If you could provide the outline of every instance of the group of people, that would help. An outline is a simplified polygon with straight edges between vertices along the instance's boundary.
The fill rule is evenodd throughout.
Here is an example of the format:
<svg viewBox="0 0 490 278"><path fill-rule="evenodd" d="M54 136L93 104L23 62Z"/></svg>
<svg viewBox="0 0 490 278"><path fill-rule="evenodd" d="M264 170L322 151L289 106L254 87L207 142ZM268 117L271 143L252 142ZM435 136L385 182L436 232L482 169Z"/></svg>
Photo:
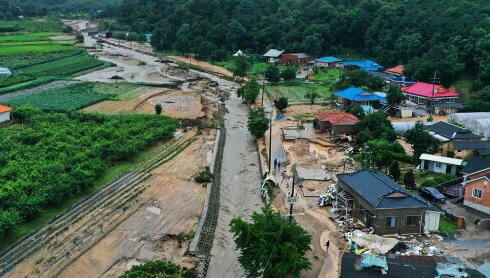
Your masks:
<svg viewBox="0 0 490 278"><path fill-rule="evenodd" d="M283 164L282 162L277 160L278 159L274 159L274 171L282 169L281 168L281 167Z"/></svg>

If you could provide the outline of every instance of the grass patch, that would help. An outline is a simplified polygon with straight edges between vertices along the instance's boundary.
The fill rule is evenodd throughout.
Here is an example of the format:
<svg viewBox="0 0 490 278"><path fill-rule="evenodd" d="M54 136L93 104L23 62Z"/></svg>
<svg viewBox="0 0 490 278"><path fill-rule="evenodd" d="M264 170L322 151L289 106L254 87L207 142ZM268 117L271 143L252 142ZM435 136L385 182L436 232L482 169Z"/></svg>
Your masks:
<svg viewBox="0 0 490 278"><path fill-rule="evenodd" d="M457 223L446 217L447 216L442 215L440 219L439 228L439 232L443 233L448 235L457 233L459 230L457 226Z"/></svg>
<svg viewBox="0 0 490 278"><path fill-rule="evenodd" d="M331 84L336 82L339 79L340 75L340 70L338 69L320 69L317 74L315 74L309 78L310 81L327 83Z"/></svg>
<svg viewBox="0 0 490 278"><path fill-rule="evenodd" d="M20 83L0 89L0 95L16 91L23 90L35 87L49 83L54 82L52 81L61 80L65 78L58 76L46 76L44 77L38 78L34 80L26 82Z"/></svg>
<svg viewBox="0 0 490 278"><path fill-rule="evenodd" d="M38 33L28 33L9 35L1 35L0 38L0 43L11 42L29 42L45 40L50 36L56 35L56 33L48 32L40 32Z"/></svg>
<svg viewBox="0 0 490 278"><path fill-rule="evenodd" d="M327 86L320 84L305 84L289 86L281 84L279 85L270 85L266 86L266 93L270 99L275 100L281 97L287 97L290 103L300 102L303 103L308 103L311 101L304 96L311 90L315 91L321 96L316 99L315 103L322 103L327 101L331 98L332 94L332 90Z"/></svg>
<svg viewBox="0 0 490 278"><path fill-rule="evenodd" d="M91 91L97 93L110 95L112 99L117 100L128 100L134 98L138 96L143 92L148 89L148 87L132 83L124 82L112 84L104 83L91 83Z"/></svg>
<svg viewBox="0 0 490 278"><path fill-rule="evenodd" d="M451 174L442 174L425 171L415 172L415 181L419 186L430 187L446 182L456 179L457 177Z"/></svg>
<svg viewBox="0 0 490 278"><path fill-rule="evenodd" d="M261 79L266 70L268 66L269 65L263 62L254 62L252 66L247 73L249 76L254 77ZM233 72L234 66L234 61L230 59L231 60L221 61L212 61L210 62L211 64L223 67L232 72ZM279 65L277 65L281 71L285 69L287 67L279 63Z"/></svg>
<svg viewBox="0 0 490 278"><path fill-rule="evenodd" d="M28 32L52 32L61 33L66 28L61 21L29 21L0 21L0 30L7 32L19 31Z"/></svg>

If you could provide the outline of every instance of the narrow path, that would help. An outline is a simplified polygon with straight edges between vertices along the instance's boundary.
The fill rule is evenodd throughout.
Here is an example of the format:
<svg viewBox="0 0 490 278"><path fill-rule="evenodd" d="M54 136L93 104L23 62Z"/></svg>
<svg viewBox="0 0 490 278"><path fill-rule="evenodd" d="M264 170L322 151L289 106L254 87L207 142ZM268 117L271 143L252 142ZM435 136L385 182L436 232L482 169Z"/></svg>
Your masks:
<svg viewBox="0 0 490 278"><path fill-rule="evenodd" d="M229 112L226 115L227 138L223 158L220 207L218 223L215 234L207 276L210 277L244 277L244 272L238 261L239 251L235 250L235 244L232 235L229 230L229 224L232 219L236 217L242 217L248 220L253 212L261 209L262 203L259 192L260 176L258 165L258 156L253 139L249 133L247 127L247 122L248 108L238 99L233 96L226 102L226 106Z"/></svg>

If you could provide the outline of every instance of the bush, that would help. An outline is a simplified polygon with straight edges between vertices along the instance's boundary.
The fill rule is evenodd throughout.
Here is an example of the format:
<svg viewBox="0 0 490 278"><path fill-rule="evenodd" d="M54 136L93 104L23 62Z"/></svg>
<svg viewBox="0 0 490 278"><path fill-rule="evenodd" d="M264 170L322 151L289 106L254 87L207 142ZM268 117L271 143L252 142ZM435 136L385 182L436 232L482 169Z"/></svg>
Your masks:
<svg viewBox="0 0 490 278"><path fill-rule="evenodd" d="M210 167L206 165L205 169L200 172L199 173L195 178L195 181L198 183L203 184L211 182L213 175L210 170Z"/></svg>
<svg viewBox="0 0 490 278"><path fill-rule="evenodd" d="M282 112L283 111L288 107L288 98L283 96L278 99L274 101L274 104L277 109Z"/></svg>

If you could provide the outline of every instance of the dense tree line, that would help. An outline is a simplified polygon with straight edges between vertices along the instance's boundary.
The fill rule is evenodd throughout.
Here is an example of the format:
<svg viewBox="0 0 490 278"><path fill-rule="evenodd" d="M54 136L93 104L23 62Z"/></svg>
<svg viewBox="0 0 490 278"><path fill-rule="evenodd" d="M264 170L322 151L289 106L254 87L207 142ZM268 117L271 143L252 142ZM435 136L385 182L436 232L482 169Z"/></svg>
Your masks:
<svg viewBox="0 0 490 278"><path fill-rule="evenodd" d="M407 64L407 73L421 80L429 80L435 70L440 71L440 77L445 84L451 83L460 73L466 72L476 79L475 85L479 89L490 82L490 6L487 0L406 0L397 1L383 0L269 0L123 0L119 10L120 22L129 26L136 31L153 31L154 35L153 45L158 49L174 49L185 52L214 49L216 51L246 49L259 53L273 47L293 51L306 51L316 56L322 54L360 54L374 57L379 62L387 66L403 63Z"/></svg>
<svg viewBox="0 0 490 278"><path fill-rule="evenodd" d="M60 205L67 197L76 195L92 186L96 180L113 162L129 158L153 141L170 136L176 127L175 120L161 116L126 115L122 116L109 116L75 113L69 114L45 113L29 108L20 108L15 111L15 117L23 119L25 125L17 125L0 129L0 240L19 223L37 218L43 208Z"/></svg>
<svg viewBox="0 0 490 278"><path fill-rule="evenodd" d="M15 19L19 16L25 16L29 17L50 15L55 14L64 15L74 13L76 14L85 13L92 15L103 16L117 16L113 9L108 8L108 6L115 7L119 4L120 0L39 0L0 0L0 20L10 20Z"/></svg>

